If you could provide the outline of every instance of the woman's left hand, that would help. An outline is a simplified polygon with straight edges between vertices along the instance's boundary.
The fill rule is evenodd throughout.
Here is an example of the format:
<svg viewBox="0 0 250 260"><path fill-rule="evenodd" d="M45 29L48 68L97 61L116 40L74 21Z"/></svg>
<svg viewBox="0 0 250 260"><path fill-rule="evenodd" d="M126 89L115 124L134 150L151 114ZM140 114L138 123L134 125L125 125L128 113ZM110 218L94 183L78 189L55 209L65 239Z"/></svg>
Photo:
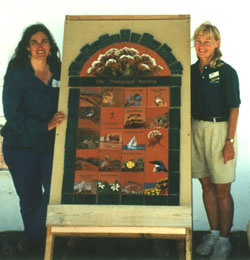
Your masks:
<svg viewBox="0 0 250 260"><path fill-rule="evenodd" d="M226 141L223 151L224 163L228 163L226 162L235 158L235 152L233 143L227 142Z"/></svg>
<svg viewBox="0 0 250 260"><path fill-rule="evenodd" d="M48 129L49 131L55 128L59 125L67 118L65 114L61 112L58 112L55 114L54 115L48 123Z"/></svg>

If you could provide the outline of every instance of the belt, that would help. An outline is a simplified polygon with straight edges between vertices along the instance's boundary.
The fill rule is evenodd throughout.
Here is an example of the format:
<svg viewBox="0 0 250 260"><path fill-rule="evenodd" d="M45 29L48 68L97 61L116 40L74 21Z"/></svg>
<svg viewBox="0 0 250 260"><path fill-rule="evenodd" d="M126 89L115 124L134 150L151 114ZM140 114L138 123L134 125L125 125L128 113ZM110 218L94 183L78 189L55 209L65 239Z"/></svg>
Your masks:
<svg viewBox="0 0 250 260"><path fill-rule="evenodd" d="M196 116L192 118L195 118L193 119L205 121L216 122L222 122L227 121L229 120L225 117L212 117L200 116Z"/></svg>

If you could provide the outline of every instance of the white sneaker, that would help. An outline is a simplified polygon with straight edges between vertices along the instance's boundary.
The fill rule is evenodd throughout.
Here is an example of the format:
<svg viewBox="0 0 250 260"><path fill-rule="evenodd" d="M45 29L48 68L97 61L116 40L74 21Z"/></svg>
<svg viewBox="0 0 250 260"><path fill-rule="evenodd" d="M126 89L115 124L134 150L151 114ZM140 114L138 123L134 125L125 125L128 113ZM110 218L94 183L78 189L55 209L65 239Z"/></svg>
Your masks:
<svg viewBox="0 0 250 260"><path fill-rule="evenodd" d="M203 256L211 254L216 243L219 237L215 235L209 234L208 234L203 237L203 242L201 242L201 244L196 247L195 252L198 254Z"/></svg>
<svg viewBox="0 0 250 260"><path fill-rule="evenodd" d="M227 259L229 255L231 250L231 246L230 241L223 241L219 239L218 240L216 244L215 244L213 252L210 258L210 260L223 260Z"/></svg>

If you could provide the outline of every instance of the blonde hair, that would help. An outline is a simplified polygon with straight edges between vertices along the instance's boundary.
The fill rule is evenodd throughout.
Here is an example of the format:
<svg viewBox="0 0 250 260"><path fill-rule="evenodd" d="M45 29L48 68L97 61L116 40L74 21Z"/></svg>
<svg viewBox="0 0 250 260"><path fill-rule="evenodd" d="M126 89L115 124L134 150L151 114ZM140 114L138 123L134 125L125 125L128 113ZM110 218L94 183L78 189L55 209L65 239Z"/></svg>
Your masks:
<svg viewBox="0 0 250 260"><path fill-rule="evenodd" d="M213 25L209 22L205 22L201 24L195 31L192 38L193 42L195 40L197 36L202 35L205 33L206 33L216 41L221 40L220 33L216 26ZM213 68L219 67L219 66L223 65L223 61L222 63L220 59L222 56L222 54L220 48L220 44L219 47L215 49L214 55L211 60L209 66Z"/></svg>

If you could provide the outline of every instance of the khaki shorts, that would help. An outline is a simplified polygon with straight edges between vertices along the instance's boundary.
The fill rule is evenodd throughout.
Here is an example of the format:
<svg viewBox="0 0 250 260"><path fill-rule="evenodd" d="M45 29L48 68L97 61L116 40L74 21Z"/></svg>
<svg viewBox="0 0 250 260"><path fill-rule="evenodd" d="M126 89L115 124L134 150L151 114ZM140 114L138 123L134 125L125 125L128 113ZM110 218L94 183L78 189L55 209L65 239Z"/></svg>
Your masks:
<svg viewBox="0 0 250 260"><path fill-rule="evenodd" d="M229 183L233 182L235 179L236 155L235 159L231 160L224 164L223 149L227 135L227 130L228 122L213 122L198 120L192 120L192 154L191 159L192 178L203 178L209 176L212 183L219 184ZM236 151L236 145L234 146Z"/></svg>

